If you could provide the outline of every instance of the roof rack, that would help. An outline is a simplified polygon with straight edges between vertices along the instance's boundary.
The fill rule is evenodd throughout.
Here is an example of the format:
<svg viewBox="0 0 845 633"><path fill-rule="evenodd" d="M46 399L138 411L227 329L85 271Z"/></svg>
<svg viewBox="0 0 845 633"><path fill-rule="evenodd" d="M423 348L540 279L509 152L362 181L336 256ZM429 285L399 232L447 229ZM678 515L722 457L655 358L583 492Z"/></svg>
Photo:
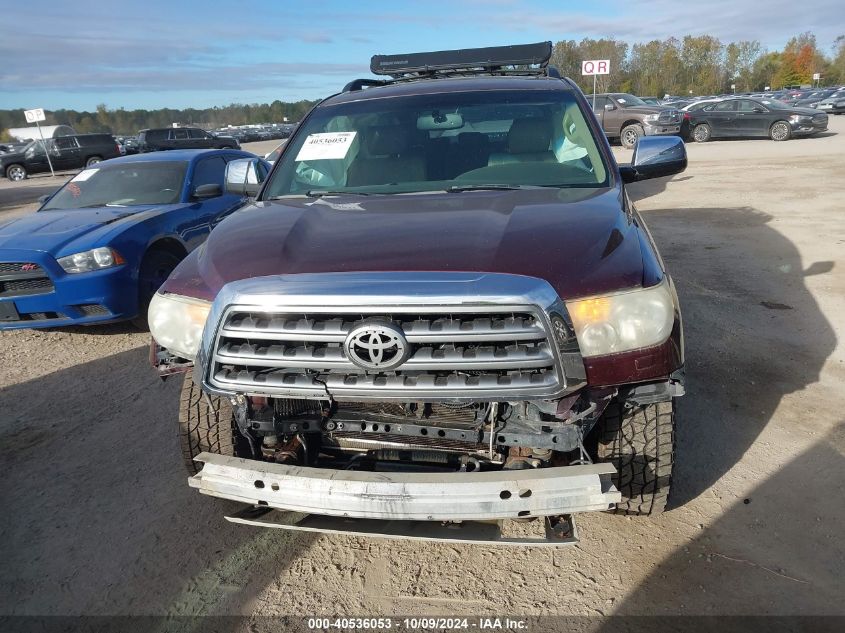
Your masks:
<svg viewBox="0 0 845 633"><path fill-rule="evenodd" d="M440 76L489 74L549 75L547 68L552 52L552 43L547 41L531 44L416 53L397 55L374 55L371 60L370 70L377 75L387 75L396 80Z"/></svg>

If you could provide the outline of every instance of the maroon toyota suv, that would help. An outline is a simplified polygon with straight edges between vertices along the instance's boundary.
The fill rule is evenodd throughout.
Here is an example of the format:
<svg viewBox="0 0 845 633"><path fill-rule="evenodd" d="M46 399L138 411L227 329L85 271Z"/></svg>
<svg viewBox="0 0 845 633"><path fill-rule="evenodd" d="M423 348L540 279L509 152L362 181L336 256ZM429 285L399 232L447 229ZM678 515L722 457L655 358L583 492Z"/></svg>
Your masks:
<svg viewBox="0 0 845 633"><path fill-rule="evenodd" d="M230 162L225 183L228 191L256 196L254 202L220 222L203 245L181 263L150 303L151 357L161 374L185 374L178 418L190 485L204 494L243 502L243 509L227 519L243 523L374 535L484 541L511 540L510 527L538 529L518 542L573 542L573 513L599 510L651 515L665 509L673 470L674 400L683 393L683 337L676 291L649 233L626 193L626 183L682 172L687 162L683 141L675 136L640 137L630 165L618 166L591 108L576 85L548 66L551 43L372 58L372 70L383 79L357 79L315 107L297 129L268 175L257 158Z"/></svg>

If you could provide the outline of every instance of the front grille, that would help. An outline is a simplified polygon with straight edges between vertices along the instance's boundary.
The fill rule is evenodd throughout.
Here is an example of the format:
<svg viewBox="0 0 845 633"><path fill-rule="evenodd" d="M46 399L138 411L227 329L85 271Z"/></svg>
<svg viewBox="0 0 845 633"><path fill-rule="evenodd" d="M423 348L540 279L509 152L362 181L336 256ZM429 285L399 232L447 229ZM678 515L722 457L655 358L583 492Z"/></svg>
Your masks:
<svg viewBox="0 0 845 633"><path fill-rule="evenodd" d="M25 321L37 321L50 320L65 319L66 317L63 313L57 312L34 312L32 313L28 313L20 314L20 320Z"/></svg>
<svg viewBox="0 0 845 633"><path fill-rule="evenodd" d="M110 314L110 311L104 306L100 304L81 304L74 306L85 316L105 316Z"/></svg>
<svg viewBox="0 0 845 633"><path fill-rule="evenodd" d="M26 262L0 262L0 274L27 272L32 273L44 273L43 269L38 264Z"/></svg>
<svg viewBox="0 0 845 633"><path fill-rule="evenodd" d="M665 125L674 124L679 124L681 120L681 113L677 110L668 110L660 112L658 119L658 123Z"/></svg>
<svg viewBox="0 0 845 633"><path fill-rule="evenodd" d="M48 293L53 291L53 284L42 267L37 264L29 262L1 262L0 267L0 297L24 296L28 295Z"/></svg>
<svg viewBox="0 0 845 633"><path fill-rule="evenodd" d="M545 325L539 314L528 308L510 311L492 306L461 312L428 312L417 309L393 314L256 312L234 309L224 315L210 363L210 383L221 390L306 397L325 397L327 391L334 396L362 396L366 398L408 399L412 397L498 399L517 394L532 395L553 393L560 384L555 354L547 338ZM410 346L410 357L393 371L365 371L348 359L342 345L350 331L363 320L375 316L388 320L402 329Z"/></svg>
<svg viewBox="0 0 845 633"><path fill-rule="evenodd" d="M0 281L0 296L6 297L13 296L22 296L36 294L47 293L53 291L53 284L49 278L38 278L34 279L8 280Z"/></svg>

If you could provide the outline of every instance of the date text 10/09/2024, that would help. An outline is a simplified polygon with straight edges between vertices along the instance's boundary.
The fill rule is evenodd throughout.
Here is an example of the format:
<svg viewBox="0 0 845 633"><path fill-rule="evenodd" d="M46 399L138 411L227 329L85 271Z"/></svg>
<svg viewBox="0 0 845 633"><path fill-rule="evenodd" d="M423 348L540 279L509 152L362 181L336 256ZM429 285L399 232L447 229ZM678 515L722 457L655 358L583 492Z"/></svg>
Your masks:
<svg viewBox="0 0 845 633"><path fill-rule="evenodd" d="M493 617L465 618L422 617L404 618L373 618L352 617L348 618L307 618L306 627L311 630L359 630L382 631L395 629L415 631L422 630L516 630L524 631L528 629L526 621L518 619Z"/></svg>

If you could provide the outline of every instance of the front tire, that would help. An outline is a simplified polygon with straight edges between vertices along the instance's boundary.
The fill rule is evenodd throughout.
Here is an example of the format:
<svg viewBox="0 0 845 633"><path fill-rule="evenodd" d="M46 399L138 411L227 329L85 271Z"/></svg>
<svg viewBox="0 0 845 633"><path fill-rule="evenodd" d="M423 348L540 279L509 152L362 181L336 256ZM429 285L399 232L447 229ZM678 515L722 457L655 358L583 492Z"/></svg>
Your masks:
<svg viewBox="0 0 845 633"><path fill-rule="evenodd" d="M712 139L712 132L710 127L706 124L698 124L693 128L692 135L693 139L697 142L706 142Z"/></svg>
<svg viewBox="0 0 845 633"><path fill-rule="evenodd" d="M152 298L182 259L175 254L165 250L152 250L144 256L139 270L138 287L138 316L132 321L135 326L142 331L148 331L147 312Z"/></svg>
<svg viewBox="0 0 845 633"><path fill-rule="evenodd" d="M14 164L9 166L6 170L6 175L9 180L14 182L18 182L24 180L27 176L27 171L22 165Z"/></svg>
<svg viewBox="0 0 845 633"><path fill-rule="evenodd" d="M645 134L643 127L638 124L632 124L622 128L620 135L620 143L627 149L633 149L638 141L640 137L644 136Z"/></svg>
<svg viewBox="0 0 845 633"><path fill-rule="evenodd" d="M97 156L91 156L86 162L86 168L89 168L99 163L103 160L101 157Z"/></svg>
<svg viewBox="0 0 845 633"><path fill-rule="evenodd" d="M234 420L232 408L228 401L219 397L204 394L192 379L192 372L187 372L184 377L179 406L179 431L180 445L184 464L188 474L192 476L202 469L202 463L193 461L195 457L204 451L234 457L237 452L237 443L234 436Z"/></svg>
<svg viewBox="0 0 845 633"><path fill-rule="evenodd" d="M666 507L671 485L674 454L674 433L675 421L673 401L628 408L615 401L608 406L599 424L597 456L599 461L612 463L617 471L613 482L622 494L622 498L614 513L630 515L653 515L662 513Z"/></svg>
<svg viewBox="0 0 845 633"><path fill-rule="evenodd" d="M791 125L784 121L777 121L770 127L770 138L775 141L785 141L790 139L792 135Z"/></svg>

